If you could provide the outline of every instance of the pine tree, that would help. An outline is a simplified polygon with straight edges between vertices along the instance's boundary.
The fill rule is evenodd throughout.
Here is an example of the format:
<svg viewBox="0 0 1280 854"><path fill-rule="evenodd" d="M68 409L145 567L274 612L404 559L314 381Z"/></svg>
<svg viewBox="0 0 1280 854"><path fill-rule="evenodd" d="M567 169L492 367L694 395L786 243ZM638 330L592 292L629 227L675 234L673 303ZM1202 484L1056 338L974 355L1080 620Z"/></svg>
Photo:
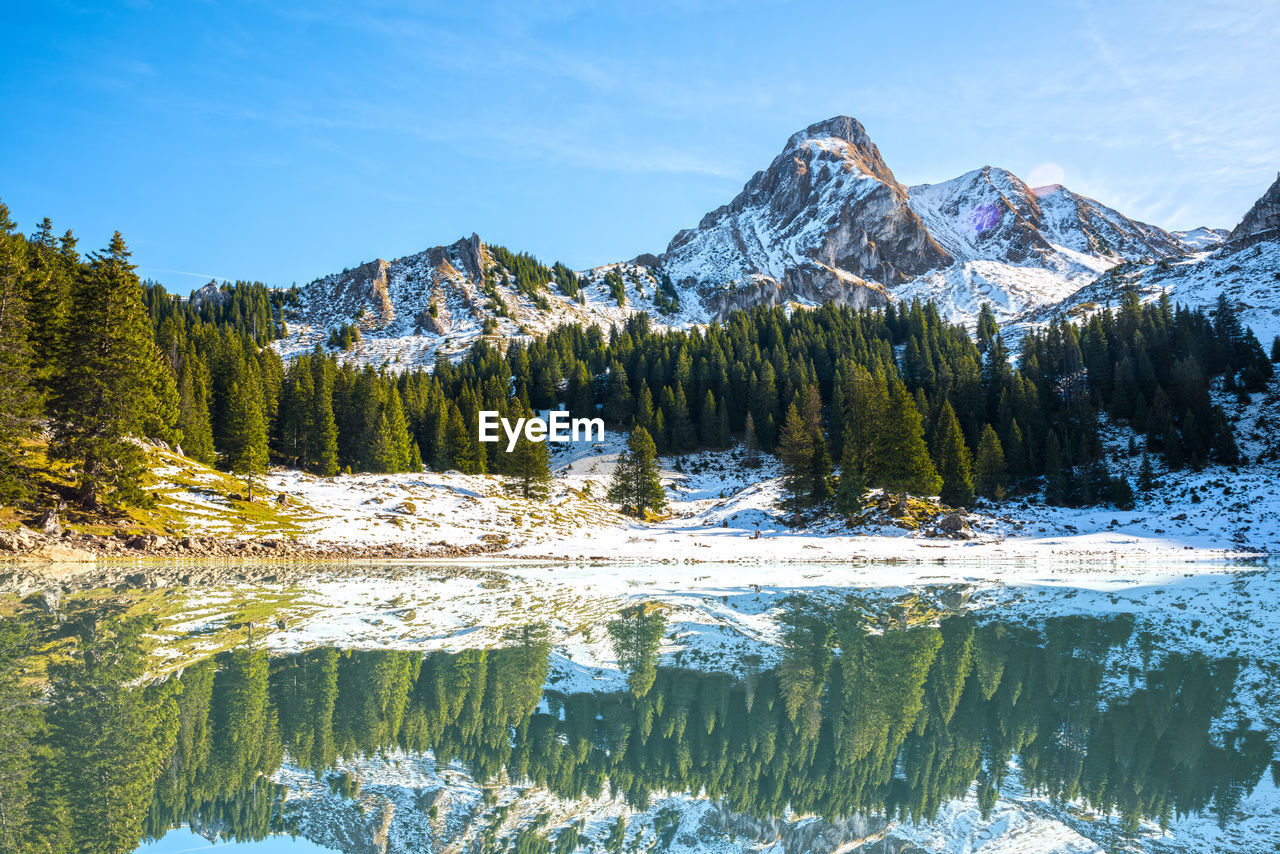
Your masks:
<svg viewBox="0 0 1280 854"><path fill-rule="evenodd" d="M996 498L1002 496L1006 479L1006 464L1000 440L991 425L986 424L980 438L974 467L975 485L979 494L987 498Z"/></svg>
<svg viewBox="0 0 1280 854"><path fill-rule="evenodd" d="M22 285L25 244L23 238L14 231L15 225L10 219L7 207L0 203L0 502L12 503L27 494L26 479L22 462L22 445L34 437L39 409L39 399L32 380L32 361L28 337L27 302Z"/></svg>
<svg viewBox="0 0 1280 854"><path fill-rule="evenodd" d="M393 381L387 391L386 396L385 414L393 453L391 460L393 467L386 471L392 472L402 472L409 468L411 457L411 441L398 388Z"/></svg>
<svg viewBox="0 0 1280 854"><path fill-rule="evenodd" d="M546 442L533 442L526 438L522 429L511 455L509 470L514 479L512 489L526 499L544 499L548 492L551 479L548 448ZM530 409L524 407L519 416L526 418L532 417L533 413Z"/></svg>
<svg viewBox="0 0 1280 854"><path fill-rule="evenodd" d="M719 447L718 433L719 429L719 419L714 394L709 388L704 395L702 406L699 413L699 427L698 431L701 444L706 447Z"/></svg>
<svg viewBox="0 0 1280 854"><path fill-rule="evenodd" d="M135 439L146 436L169 438L176 415L177 395L170 370L155 345L143 304L141 286L128 261L130 252L118 231L105 251L91 256L88 270L76 281L73 294L77 322L69 325L61 348L59 377L50 401L53 438L50 450L55 457L73 464L79 481L78 498L85 507L96 508L103 501L146 504L149 498L140 486L147 458Z"/></svg>
<svg viewBox="0 0 1280 854"><path fill-rule="evenodd" d="M27 286L29 333L35 382L38 388L48 389L57 369L58 343L63 335L68 314L68 300L71 281L77 271L76 257L62 250L53 234L51 221L47 217L42 220L30 241L26 278ZM75 238L70 238L73 247Z"/></svg>
<svg viewBox="0 0 1280 854"><path fill-rule="evenodd" d="M369 445L368 457L366 466L369 471L377 473L389 473L397 471L400 463L400 450L392 429L384 412L380 412L375 425Z"/></svg>
<svg viewBox="0 0 1280 854"><path fill-rule="evenodd" d="M487 455L485 449L478 440L478 431L467 425L459 408L451 400L449 408L447 435L449 466L464 474L482 474L487 472Z"/></svg>
<svg viewBox="0 0 1280 854"><path fill-rule="evenodd" d="M1239 464L1241 460L1233 429L1222 407L1215 405L1212 410L1212 442L1211 451L1213 459L1221 464L1230 466Z"/></svg>
<svg viewBox="0 0 1280 854"><path fill-rule="evenodd" d="M621 454L615 467L607 495L609 501L622 505L629 512L644 519L648 513L662 510L666 504L665 490L662 486L656 458L656 448L651 437L643 427L637 426L632 431L628 440L626 453Z"/></svg>
<svg viewBox="0 0 1280 854"><path fill-rule="evenodd" d="M182 435L182 449L187 456L211 465L216 460L209 410L208 372L202 359L198 358L192 350L188 349L184 357L179 380L179 416L177 426Z"/></svg>
<svg viewBox="0 0 1280 854"><path fill-rule="evenodd" d="M793 403L788 410L778 444L778 452L783 468L782 484L786 495L783 502L783 507L791 512L793 524L798 524L802 510L812 505L814 444L810 429Z"/></svg>
<svg viewBox="0 0 1280 854"><path fill-rule="evenodd" d="M970 506L974 498L971 459L952 406L949 401L945 401L939 416L934 438L938 471L942 478L940 497L943 503L955 507Z"/></svg>
<svg viewBox="0 0 1280 854"><path fill-rule="evenodd" d="M855 364L842 385L841 402L842 408L838 413L844 426L841 436L841 478L850 477L850 490L846 490L842 512L851 512L847 500L853 498L860 509L862 496L878 466L877 454L888 444L885 435L888 406L888 393L882 376L871 374L864 366Z"/></svg>
<svg viewBox="0 0 1280 854"><path fill-rule="evenodd" d="M227 464L232 472L245 478L249 501L253 500L254 483L258 477L265 473L268 462L268 444L266 427L262 414L261 396L255 374L248 371L243 377L243 382L233 381L229 389L229 407L227 421L227 432L224 451Z"/></svg>
<svg viewBox="0 0 1280 854"><path fill-rule="evenodd" d="M308 437L309 463L312 471L324 477L331 477L339 472L337 445L338 431L332 405L333 387L327 361L318 351L311 363L313 396L306 414L305 429Z"/></svg>
<svg viewBox="0 0 1280 854"><path fill-rule="evenodd" d="M759 464L758 456L759 442L756 434L753 415L749 412L746 415L744 427L743 442L746 454L745 464L753 467Z"/></svg>
<svg viewBox="0 0 1280 854"><path fill-rule="evenodd" d="M586 365L578 360L570 378L567 395L568 409L574 417L591 418L596 416L594 397L594 384Z"/></svg>
<svg viewBox="0 0 1280 854"><path fill-rule="evenodd" d="M655 425L655 417L652 396L646 381L642 380L635 410L634 420L635 425L643 428L652 435Z"/></svg>
<svg viewBox="0 0 1280 854"><path fill-rule="evenodd" d="M824 430L821 398L816 386L808 385L802 393L803 407L801 414L808 432L813 449L810 462L811 476L809 502L816 507L831 497L832 462Z"/></svg>
<svg viewBox="0 0 1280 854"><path fill-rule="evenodd" d="M1270 354L1270 360L1274 363L1280 363L1280 334L1273 337Z"/></svg>
<svg viewBox="0 0 1280 854"><path fill-rule="evenodd" d="M1045 501L1050 504L1061 505L1067 502L1070 492L1071 473L1065 465L1056 431L1051 430L1048 434L1045 443L1044 459L1045 463L1044 467L1046 480Z"/></svg>
<svg viewBox="0 0 1280 854"><path fill-rule="evenodd" d="M698 443L697 433L691 419L686 396L682 386L677 384L670 400L670 407L667 411L667 425L670 435L672 449L680 452L692 450ZM664 394L664 398L669 394L669 389Z"/></svg>
<svg viewBox="0 0 1280 854"><path fill-rule="evenodd" d="M621 363L615 362L610 366L608 386L602 412L603 418L611 424L620 425L626 425L630 419L634 410L634 406L627 374Z"/></svg>
<svg viewBox="0 0 1280 854"><path fill-rule="evenodd" d="M861 511L867 487L863 470L857 459L857 450L852 437L852 428L846 426L846 437L844 441L844 454L842 458L840 474L835 495L835 503L837 511L846 516L851 516Z"/></svg>
<svg viewBox="0 0 1280 854"><path fill-rule="evenodd" d="M887 405L882 428L877 431L876 442L877 452L868 480L869 485L882 487L894 491L935 494L943 484L925 445L920 413L905 386L896 376L889 383Z"/></svg>

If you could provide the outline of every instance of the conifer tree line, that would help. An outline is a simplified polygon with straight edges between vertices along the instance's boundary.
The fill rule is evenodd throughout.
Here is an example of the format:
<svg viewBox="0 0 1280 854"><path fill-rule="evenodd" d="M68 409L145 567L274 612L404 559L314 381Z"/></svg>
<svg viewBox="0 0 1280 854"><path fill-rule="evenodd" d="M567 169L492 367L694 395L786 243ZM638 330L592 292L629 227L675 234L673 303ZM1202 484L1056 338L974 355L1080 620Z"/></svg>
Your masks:
<svg viewBox="0 0 1280 854"><path fill-rule="evenodd" d="M525 496L541 495L547 479L545 446L478 442L478 411L491 409L511 419L558 407L577 417L601 417L619 431L644 430L659 455L744 444L750 459L758 451L777 454L783 465L788 507L797 517L819 505L856 514L867 488L940 495L951 506L1044 488L1047 501L1071 505L1132 502L1132 485L1108 471L1100 437L1100 413L1132 426L1143 437L1142 450L1175 468L1243 462L1227 415L1209 397L1211 383L1246 396L1263 388L1274 372L1271 361L1225 298L1209 313L1173 306L1167 298L1141 306L1134 292L1079 325L1060 318L1024 337L1016 365L988 306L983 306L975 334L941 319L935 305L918 303L859 310L831 305L793 313L760 306L700 329L659 332L642 313L606 333L594 327L564 327L532 340L512 340L503 351L481 340L459 362L440 357L432 368L397 373L343 362L344 334L285 364L268 344L283 332L297 293L240 281L190 302L139 282L119 234L104 250L82 257L70 232L57 239L47 219L28 238L19 234L6 212L0 249L0 374L7 378L0 414L0 484L14 499L22 494L20 450L47 417L54 455L74 465L84 503L146 501L137 483L144 459L132 436L174 442L195 459L223 465L253 481L271 461L328 476L343 471L397 472L422 469L512 475ZM535 293L555 282L567 290L570 272L496 247L494 276L505 276Z"/></svg>
<svg viewBox="0 0 1280 854"><path fill-rule="evenodd" d="M81 633L66 659L50 669L47 701L17 668L46 630L10 619L0 630L0 695L8 712L0 722L8 749L0 757L0 851L121 854L177 825L217 826L241 842L297 829L296 803L267 778L285 761L314 772L344 798L357 794L358 781L334 771L336 763L399 748L417 755L430 750L442 766L461 761L480 784L502 778L539 784L564 799L597 798L609 792L645 809L654 791L697 793L748 815L886 816L929 821L944 804L977 788L980 809L990 812L1015 761L1024 787L1060 802L1078 799L1103 813L1118 813L1128 833L1144 818L1167 826L1173 817L1210 810L1224 826L1272 762L1267 734L1244 721L1222 727L1240 670L1240 661L1174 653L1144 667L1133 689L1107 696L1107 652L1131 638L1131 618L1062 617L1032 628L951 615L936 625L902 618L872 633L861 610L796 601L783 611L783 654L776 668L749 667L744 678L657 665L660 611L625 612L609 629L622 650L634 653L627 691L568 694L544 689L550 647L540 626L516 630L503 648L453 653L323 648L271 660L260 647L244 646L194 664L164 681L144 680L146 617L112 617Z"/></svg>

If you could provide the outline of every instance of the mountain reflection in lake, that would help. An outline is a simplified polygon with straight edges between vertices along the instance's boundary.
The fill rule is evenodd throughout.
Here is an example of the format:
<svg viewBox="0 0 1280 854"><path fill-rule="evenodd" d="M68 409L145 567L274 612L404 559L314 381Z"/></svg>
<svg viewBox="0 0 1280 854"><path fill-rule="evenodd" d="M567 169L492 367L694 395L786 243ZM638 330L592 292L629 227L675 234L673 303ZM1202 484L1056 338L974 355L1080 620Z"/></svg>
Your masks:
<svg viewBox="0 0 1280 854"><path fill-rule="evenodd" d="M18 671L34 629L18 618L4 621L0 646L0 848L24 852L125 852L180 825L237 841L302 831L308 803L274 780L282 766L311 772L332 797L354 800L361 784L342 762L386 753L433 754L436 767L461 766L478 786L497 780L528 781L563 799L594 799L611 793L640 808L657 792L698 794L748 817L814 814L832 820L859 815L925 820L975 787L983 811L993 806L1013 763L1023 787L1116 816L1122 831L1133 831L1142 818L1165 823L1180 815L1208 810L1223 824L1265 772L1273 754L1265 734L1244 725L1220 725L1240 670L1237 660L1177 654L1119 675L1105 672L1109 650L1131 639L1129 618L1050 618L1034 628L961 616L869 622L858 609L821 607L798 600L786 611L783 655L776 667L748 666L745 677L655 666L649 635L663 627L636 608L615 627L641 655L628 660L630 691L564 694L545 689L550 647L538 625L510 634L504 648L445 653L323 648L275 659L253 644L218 654L161 681L145 681L147 618L120 615L79 625L77 643L47 667L47 702L32 675ZM502 828L504 806L487 801L466 821L476 829L471 850L573 851L589 841L582 821L554 826L544 817L518 829ZM419 843L430 848L449 833L450 816L419 799L428 814ZM655 821L655 846L666 849L679 829L677 817ZM594 842L620 851L623 820ZM343 850L375 850L364 839Z"/></svg>

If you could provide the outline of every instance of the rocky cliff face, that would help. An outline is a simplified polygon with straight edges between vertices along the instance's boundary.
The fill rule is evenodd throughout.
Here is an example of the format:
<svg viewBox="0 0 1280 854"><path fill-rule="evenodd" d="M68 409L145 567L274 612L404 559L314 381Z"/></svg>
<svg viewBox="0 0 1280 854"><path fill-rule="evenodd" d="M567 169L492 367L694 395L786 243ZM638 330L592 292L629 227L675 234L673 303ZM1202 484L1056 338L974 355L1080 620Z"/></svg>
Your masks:
<svg viewBox="0 0 1280 854"><path fill-rule="evenodd" d="M1248 238L1263 237L1270 239L1280 239L1280 173L1276 180L1258 201L1252 207L1228 237L1228 242L1234 242Z"/></svg>
<svg viewBox="0 0 1280 854"><path fill-rule="evenodd" d="M857 120L841 115L795 133L767 169L756 174L732 202L706 215L697 227L678 233L659 260L661 269L677 282L695 289L711 315L760 304L837 302L864 305L917 297L938 300L947 315L964 320L988 300L1005 319L1064 298L1116 263L1172 257L1188 251L1185 243L1160 228L1130 219L1111 208L1059 185L1032 188L1007 170L987 166L943 183L903 187Z"/></svg>
<svg viewBox="0 0 1280 854"><path fill-rule="evenodd" d="M1006 323L1034 315L1069 300L1115 266L1166 265L1218 246L1225 233L1206 228L1174 235L1058 185L1033 188L1007 170L986 166L942 183L903 187L859 121L840 115L793 134L767 168L755 174L733 200L705 215L696 227L678 232L661 255L641 254L632 261L579 272L582 297L560 292L554 284L535 294L520 289L477 235L392 261L376 260L308 284L289 322L290 338L276 345L286 357L326 340L329 329L355 321L363 339L346 358L373 364L430 364L438 354L457 354L483 336L499 341L542 333L565 322L610 327L638 310L650 313L657 326L686 327L759 305L838 303L865 306L916 299L935 301L948 320L970 321L987 302ZM1236 244L1273 233L1280 215L1280 179L1230 235ZM625 293L619 306L619 276Z"/></svg>
<svg viewBox="0 0 1280 854"><path fill-rule="evenodd" d="M1010 264L1055 267L1074 259L1057 258L1065 252L1079 254L1103 263L1178 255L1186 248L1177 238L1157 227L1135 221L1092 199L1077 194L1059 184L1033 188L1007 170L987 166L946 182L910 188L910 203L937 240L957 259L997 261Z"/></svg>
<svg viewBox="0 0 1280 854"><path fill-rule="evenodd" d="M659 272L652 268L657 259L638 259L641 263L615 264L575 274L580 296L567 293L555 281L521 289L516 280L516 271L507 268L477 234L455 242L389 261L380 258L313 281L301 288L298 304L286 310L287 337L273 344L283 356L290 357L327 342L331 330L354 322L361 338L343 357L358 363L402 367L432 364L438 354L453 355L464 351L480 338L496 343L541 334L563 324L598 325L606 330L636 312L649 312L659 325L685 326L708 319L700 301L688 293L680 296L681 307L672 313L669 300L661 300L668 313L659 311ZM619 306L617 289L605 277L620 278L625 293Z"/></svg>
<svg viewBox="0 0 1280 854"><path fill-rule="evenodd" d="M1134 292L1144 303L1167 294L1174 303L1210 310L1220 296L1226 296L1264 345L1280 334L1280 181L1279 177L1225 240L1203 244L1207 250L1177 258L1119 265L1055 303L1023 316L1023 321L1029 324L1044 323L1059 313L1077 319L1108 305L1116 305L1124 292Z"/></svg>
<svg viewBox="0 0 1280 854"><path fill-rule="evenodd" d="M678 232L660 259L661 269L680 285L698 287L717 313L749 303L771 303L791 299L819 302L828 300L859 305L884 303L888 287L951 261L907 203L907 191L897 180L858 121L842 116L815 124L792 136L767 169L756 174L730 203L707 214L696 228ZM743 297L731 292L746 288Z"/></svg>

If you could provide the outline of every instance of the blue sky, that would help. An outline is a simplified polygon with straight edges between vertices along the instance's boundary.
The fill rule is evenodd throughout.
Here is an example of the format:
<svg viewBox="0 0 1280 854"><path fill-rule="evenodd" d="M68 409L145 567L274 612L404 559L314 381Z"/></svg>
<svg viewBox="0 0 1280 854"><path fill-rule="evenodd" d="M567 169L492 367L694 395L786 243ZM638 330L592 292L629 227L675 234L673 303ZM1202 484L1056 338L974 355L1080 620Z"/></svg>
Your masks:
<svg viewBox="0 0 1280 854"><path fill-rule="evenodd" d="M1280 4L1251 2L823 3L514 2L510 3L71 3L6 1L0 51L0 194L25 232L44 214L81 235L83 249L103 246L114 228L125 233L143 273L183 292L212 276L288 285L376 257L392 258L471 234L580 268L662 249L673 234L732 197L797 128L842 112L861 119L900 181L938 182L988 163L1061 182L1130 214L1169 228L1234 225L1280 169Z"/></svg>

